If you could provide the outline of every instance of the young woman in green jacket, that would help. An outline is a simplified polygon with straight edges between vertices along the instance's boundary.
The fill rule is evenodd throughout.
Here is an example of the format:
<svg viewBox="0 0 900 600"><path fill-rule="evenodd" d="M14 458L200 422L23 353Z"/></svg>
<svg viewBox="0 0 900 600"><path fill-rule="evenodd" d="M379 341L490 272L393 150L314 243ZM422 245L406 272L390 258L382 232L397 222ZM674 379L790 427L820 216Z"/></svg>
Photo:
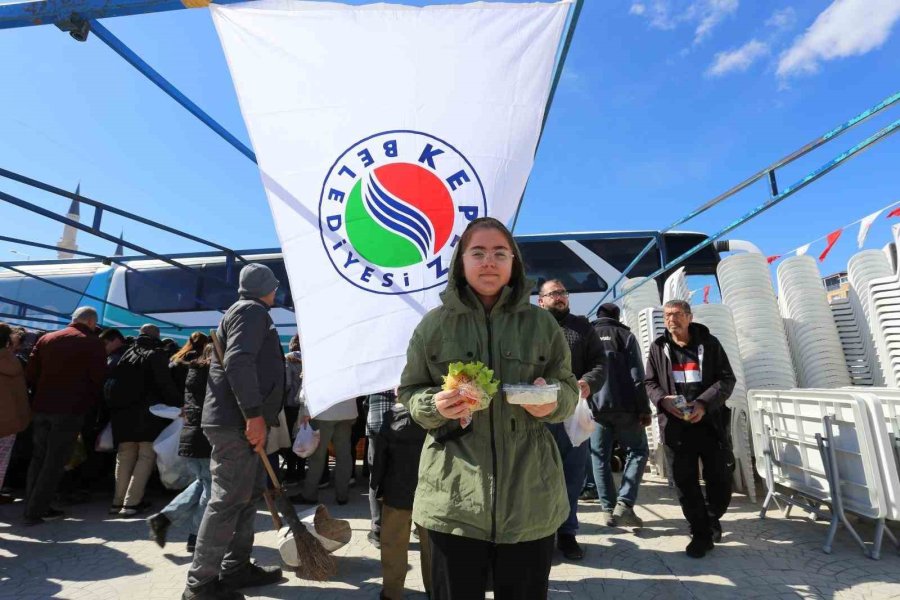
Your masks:
<svg viewBox="0 0 900 600"><path fill-rule="evenodd" d="M576 379L571 371L568 345L553 316L528 302L531 288L511 233L495 218L474 219L461 238L452 262L447 289L442 294L442 306L427 313L412 335L399 391L400 401L408 406L413 419L428 431L422 453L413 512L414 521L431 532L433 600L470 600L484 597L490 573L497 600L546 599L555 531L566 520L569 510L559 451L544 423L561 422L573 412L579 395ZM440 389L451 362L466 362L480 361L494 370L495 378L506 384L560 384L556 402L542 405L512 405L498 391L487 409L471 413L471 423L463 429L459 418L470 415L467 405L457 391Z"/></svg>

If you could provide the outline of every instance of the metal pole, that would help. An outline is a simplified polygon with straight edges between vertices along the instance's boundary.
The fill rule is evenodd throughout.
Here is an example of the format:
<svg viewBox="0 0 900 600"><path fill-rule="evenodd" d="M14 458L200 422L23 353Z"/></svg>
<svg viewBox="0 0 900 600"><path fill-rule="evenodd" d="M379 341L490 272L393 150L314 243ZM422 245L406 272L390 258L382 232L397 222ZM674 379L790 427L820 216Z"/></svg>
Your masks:
<svg viewBox="0 0 900 600"><path fill-rule="evenodd" d="M535 149L536 156L558 85L560 81L563 69L574 35L583 5L584 0L576 0L575 4L572 10L568 29L560 52L559 59L550 90L542 119L541 126ZM510 231L514 231L527 188L527 179L526 184L519 201L510 227Z"/></svg>
<svg viewBox="0 0 900 600"><path fill-rule="evenodd" d="M778 195L761 204L694 247L646 277L636 285L623 293L620 299L648 281L654 280L658 276L679 265L701 250L735 229L773 207L841 165L864 150L894 133L900 128L899 119L836 157L816 170L810 173L790 186ZM605 294L588 314L593 314L606 297Z"/></svg>
<svg viewBox="0 0 900 600"><path fill-rule="evenodd" d="M90 29L97 37L172 98L231 145L253 162L257 162L255 153L245 145L192 101L183 94L173 85L96 20L90 20Z"/></svg>
<svg viewBox="0 0 900 600"><path fill-rule="evenodd" d="M775 162L677 220L660 231L665 233L681 225L705 212L723 201L745 189L763 177L770 177L770 184L774 193L775 187L774 170L786 165L816 149L846 132L900 101L899 91L873 107L857 115L846 122L803 146L797 150ZM597 304L598 307L605 299L631 271L652 247L652 243L646 246L631 262ZM778 196L776 191L773 198Z"/></svg>

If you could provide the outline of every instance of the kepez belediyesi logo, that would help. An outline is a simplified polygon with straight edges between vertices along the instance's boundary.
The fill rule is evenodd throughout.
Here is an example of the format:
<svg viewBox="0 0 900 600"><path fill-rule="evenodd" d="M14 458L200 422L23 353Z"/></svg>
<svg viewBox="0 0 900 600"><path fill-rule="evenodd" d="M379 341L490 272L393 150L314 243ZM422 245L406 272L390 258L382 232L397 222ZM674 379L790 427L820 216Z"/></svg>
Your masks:
<svg viewBox="0 0 900 600"><path fill-rule="evenodd" d="M461 152L447 142L430 134L409 130L397 130L378 133L361 140L343 152L328 171L321 190L319 205L319 227L323 246L335 270L351 284L363 290L380 294L405 294L429 289L446 283L452 255L462 233L471 220L486 215L487 209L483 186L474 168Z"/></svg>

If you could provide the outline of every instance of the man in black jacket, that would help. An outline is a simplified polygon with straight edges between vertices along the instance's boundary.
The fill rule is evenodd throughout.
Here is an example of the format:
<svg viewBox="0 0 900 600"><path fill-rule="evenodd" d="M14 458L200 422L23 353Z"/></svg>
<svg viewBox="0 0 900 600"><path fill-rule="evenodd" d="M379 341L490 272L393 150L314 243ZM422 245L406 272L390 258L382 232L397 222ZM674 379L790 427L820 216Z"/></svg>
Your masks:
<svg viewBox="0 0 900 600"><path fill-rule="evenodd" d="M254 538L254 520L257 505L265 488L266 474L256 450L264 449L269 426L277 425L284 394L284 360L277 330L269 314L279 282L269 268L252 262L242 269L239 277L241 297L226 312L217 330L218 343L211 362L201 423L203 432L211 445L212 492L199 529L193 561L182 600L243 600L238 588L264 585L280 581L282 574L279 567L262 567L250 561Z"/></svg>
<svg viewBox="0 0 900 600"><path fill-rule="evenodd" d="M573 315L569 310L568 292L560 280L547 280L540 286L538 303L540 307L548 311L555 317L563 331L570 348L572 371L577 378L581 397L584 401L599 390L605 381L605 356L598 337L586 317ZM572 445L563 423L546 425L555 438L561 456L570 508L569 518L557 531L557 545L568 560L582 560L584 553L575 536L578 526L577 511L578 499L583 487L589 449L588 440L576 447Z"/></svg>
<svg viewBox="0 0 900 600"><path fill-rule="evenodd" d="M663 306L666 332L652 343L647 362L645 382L648 395L660 413L665 414L664 431L665 443L673 458L673 476L684 514L690 525L692 539L686 549L688 555L695 558L703 557L721 535L720 518L726 511L731 499L731 470L734 464L723 416L726 412L725 402L732 393L736 380L723 347L704 325L692 323L691 305L681 300L671 300ZM700 488L698 460L703 462L703 476L706 486L706 500Z"/></svg>
<svg viewBox="0 0 900 600"><path fill-rule="evenodd" d="M607 377L603 386L591 399L594 418L598 425L590 439L592 469L600 503L606 514L606 526L627 526L639 528L644 524L633 510L649 452L645 428L651 421L651 407L645 390L643 360L637 340L629 328L619 321L619 307L609 302L601 306L597 312L598 320L592 323L605 352ZM611 460L616 441L626 451L626 458L621 484L617 493L612 474Z"/></svg>

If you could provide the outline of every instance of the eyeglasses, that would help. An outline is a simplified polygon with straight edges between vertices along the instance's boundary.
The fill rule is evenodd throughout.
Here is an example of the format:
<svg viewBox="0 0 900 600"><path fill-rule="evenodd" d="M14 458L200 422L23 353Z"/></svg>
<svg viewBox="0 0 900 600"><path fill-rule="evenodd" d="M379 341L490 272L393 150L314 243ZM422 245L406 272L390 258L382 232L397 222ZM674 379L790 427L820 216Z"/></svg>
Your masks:
<svg viewBox="0 0 900 600"><path fill-rule="evenodd" d="M679 311L674 312L664 313L664 320L669 320L679 318L683 318L687 316L686 313Z"/></svg>
<svg viewBox="0 0 900 600"><path fill-rule="evenodd" d="M500 250L489 253L482 250L476 250L467 251L463 256L467 256L476 264L485 264L489 260L496 264L504 264L510 261L514 258L513 254L504 250Z"/></svg>
<svg viewBox="0 0 900 600"><path fill-rule="evenodd" d="M569 296L569 292L565 290L555 290L541 295L541 297L560 298L567 297Z"/></svg>

